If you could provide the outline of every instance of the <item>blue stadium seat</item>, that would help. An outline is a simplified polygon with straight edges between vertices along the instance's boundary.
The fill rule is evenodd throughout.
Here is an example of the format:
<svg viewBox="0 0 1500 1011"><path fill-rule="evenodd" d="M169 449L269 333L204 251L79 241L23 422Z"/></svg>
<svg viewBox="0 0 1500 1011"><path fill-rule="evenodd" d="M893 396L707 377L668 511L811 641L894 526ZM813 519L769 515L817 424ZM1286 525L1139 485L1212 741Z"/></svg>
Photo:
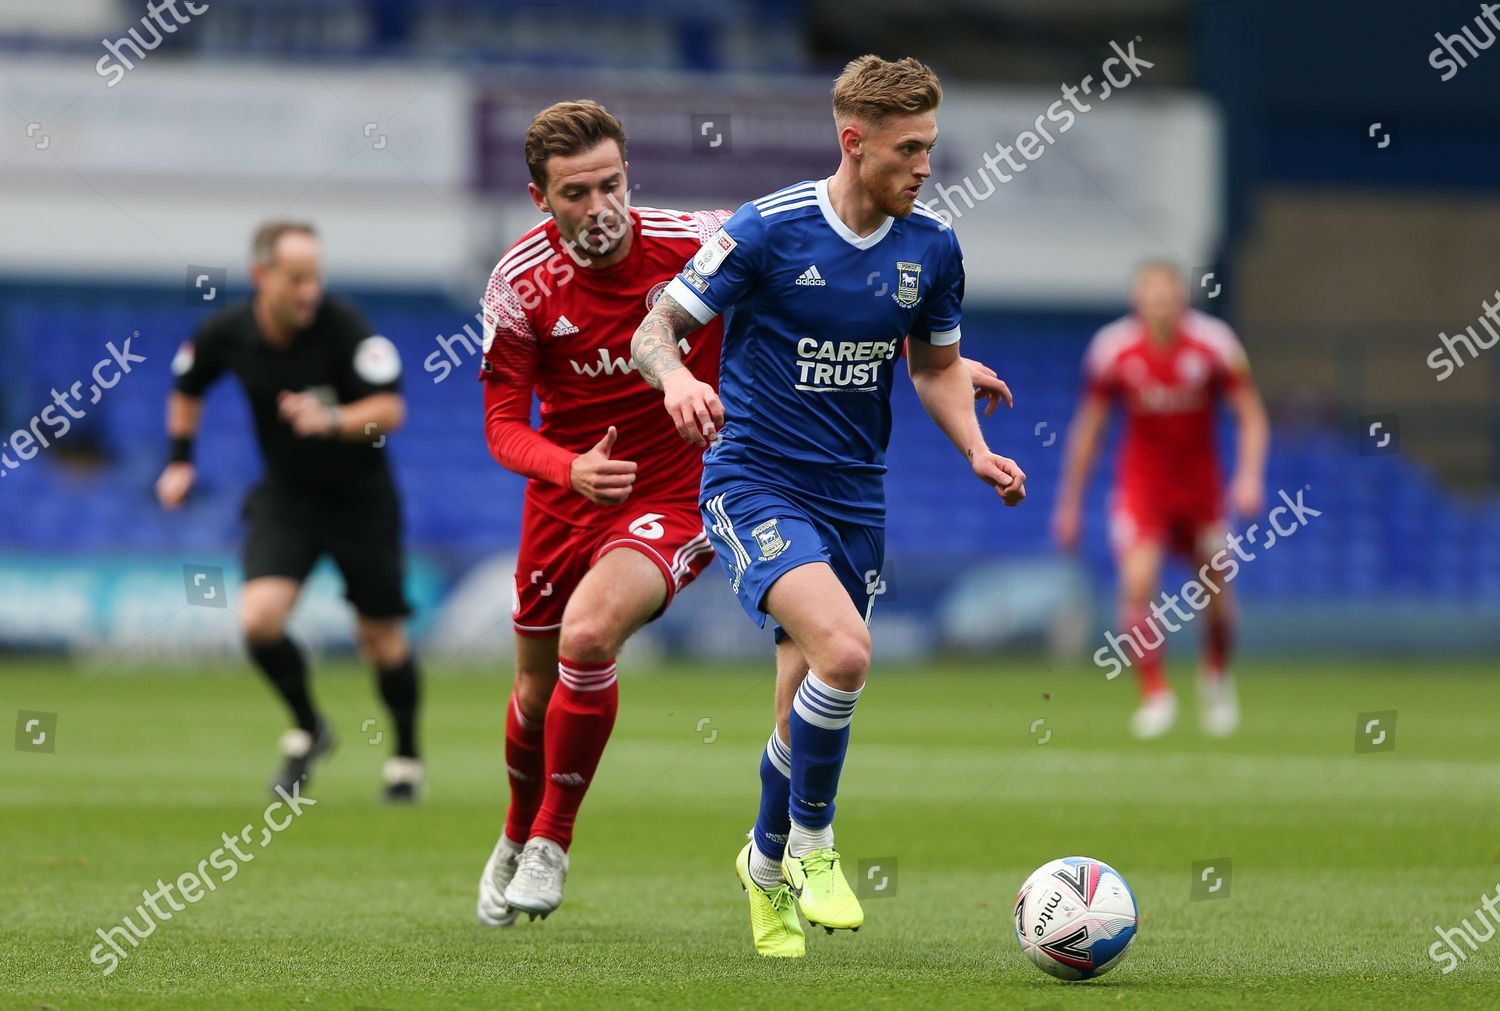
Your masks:
<svg viewBox="0 0 1500 1011"><path fill-rule="evenodd" d="M238 539L240 499L261 470L245 399L232 383L223 383L207 397L199 493L188 508L170 517L154 506L149 491L164 457L163 400L171 386L170 357L203 317L174 290L112 290L28 286L0 304L0 333L12 371L5 388L27 398L5 421L20 425L50 400L49 389L85 379L110 342L141 332L133 348L149 360L104 396L79 429L96 431L106 455L100 473L84 478L63 470L55 454L43 453L0 486L0 547L94 551L224 551ZM1327 430L1278 439L1268 473L1269 490L1309 487L1306 500L1326 516L1242 567L1237 584L1246 595L1280 599L1379 598L1422 593L1500 603L1500 498L1468 506L1400 457L1359 457L1343 434ZM1033 496L1021 509L1007 510L969 476L965 465L923 411L907 379L897 377L889 461L889 554L964 561L1050 550L1049 520L1062 458L1062 438L1080 387L1079 364L1088 336L1102 320L972 313L966 321L966 353L991 364L1013 386L1019 405L983 422L992 445L1022 462ZM392 441L391 461L404 498L408 541L425 549L466 557L514 546L519 531L524 481L495 466L482 443L480 397L465 365L440 385L419 368L438 335L457 332L470 317L469 307L433 297L368 293L362 302L373 325L396 342L408 364L409 426ZM1097 579L1113 580L1104 516L1108 463L1090 486L1082 561ZM1113 426L1106 452L1118 446L1118 426ZM1232 450L1228 424L1220 445Z"/></svg>

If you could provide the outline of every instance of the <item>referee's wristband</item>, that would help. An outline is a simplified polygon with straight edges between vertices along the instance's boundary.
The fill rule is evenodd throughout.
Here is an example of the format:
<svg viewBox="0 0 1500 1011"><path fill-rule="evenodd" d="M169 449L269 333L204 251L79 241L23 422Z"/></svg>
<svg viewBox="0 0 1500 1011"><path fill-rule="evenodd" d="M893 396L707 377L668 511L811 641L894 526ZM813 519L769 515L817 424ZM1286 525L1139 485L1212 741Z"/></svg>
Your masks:
<svg viewBox="0 0 1500 1011"><path fill-rule="evenodd" d="M172 437L170 441L169 461L176 463L192 463L193 455L195 439L191 436Z"/></svg>

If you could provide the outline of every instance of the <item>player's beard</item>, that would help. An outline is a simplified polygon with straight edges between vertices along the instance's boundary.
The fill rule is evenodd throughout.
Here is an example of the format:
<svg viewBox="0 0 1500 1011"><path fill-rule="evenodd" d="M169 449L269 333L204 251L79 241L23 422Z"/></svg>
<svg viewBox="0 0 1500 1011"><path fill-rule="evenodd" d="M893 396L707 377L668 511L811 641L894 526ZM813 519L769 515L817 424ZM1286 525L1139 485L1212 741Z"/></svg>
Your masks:
<svg viewBox="0 0 1500 1011"><path fill-rule="evenodd" d="M893 177L870 168L867 163L861 169L861 180L866 191L878 209L886 215L897 218L904 218L910 215L914 208L914 199L905 195L904 188L912 183L897 183Z"/></svg>
<svg viewBox="0 0 1500 1011"><path fill-rule="evenodd" d="M577 240L579 247L585 256L591 259L600 258L606 256L613 251L615 243L607 232L596 233L592 227L581 230L578 235Z"/></svg>
<svg viewBox="0 0 1500 1011"><path fill-rule="evenodd" d="M627 212L619 211L604 211L594 224L580 229L575 239L576 245L584 256L590 259L602 259L617 251L630 227L630 219Z"/></svg>

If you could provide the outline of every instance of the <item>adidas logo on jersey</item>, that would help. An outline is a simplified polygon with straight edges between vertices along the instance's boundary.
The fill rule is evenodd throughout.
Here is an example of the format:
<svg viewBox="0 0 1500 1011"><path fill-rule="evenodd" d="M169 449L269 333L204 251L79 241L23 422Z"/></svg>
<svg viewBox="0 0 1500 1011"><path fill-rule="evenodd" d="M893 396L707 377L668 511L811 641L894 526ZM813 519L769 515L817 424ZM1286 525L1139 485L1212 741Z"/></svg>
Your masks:
<svg viewBox="0 0 1500 1011"><path fill-rule="evenodd" d="M795 281L796 285L811 286L825 286L826 282L815 264L808 267Z"/></svg>
<svg viewBox="0 0 1500 1011"><path fill-rule="evenodd" d="M551 331L551 336L556 337L568 336L576 334L580 332L578 327L571 322L565 315L559 317Z"/></svg>

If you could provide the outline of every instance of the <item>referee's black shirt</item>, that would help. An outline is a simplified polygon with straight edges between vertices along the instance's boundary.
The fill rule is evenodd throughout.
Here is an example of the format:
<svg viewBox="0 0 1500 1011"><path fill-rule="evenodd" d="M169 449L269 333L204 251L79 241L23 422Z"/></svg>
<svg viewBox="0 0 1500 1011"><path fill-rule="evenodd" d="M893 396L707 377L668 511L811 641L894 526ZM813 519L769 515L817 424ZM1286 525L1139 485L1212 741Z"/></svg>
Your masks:
<svg viewBox="0 0 1500 1011"><path fill-rule="evenodd" d="M308 327L297 333L286 348L269 345L257 325L250 302L231 307L205 320L173 360L176 391L197 398L228 369L238 376L248 398L269 481L285 489L348 496L390 481L381 439L351 440L338 437L299 437L278 412L277 399L282 391L311 392L330 405L346 404L380 392L398 392L401 364L394 345L384 336L374 335L360 314L347 304L325 297Z"/></svg>

